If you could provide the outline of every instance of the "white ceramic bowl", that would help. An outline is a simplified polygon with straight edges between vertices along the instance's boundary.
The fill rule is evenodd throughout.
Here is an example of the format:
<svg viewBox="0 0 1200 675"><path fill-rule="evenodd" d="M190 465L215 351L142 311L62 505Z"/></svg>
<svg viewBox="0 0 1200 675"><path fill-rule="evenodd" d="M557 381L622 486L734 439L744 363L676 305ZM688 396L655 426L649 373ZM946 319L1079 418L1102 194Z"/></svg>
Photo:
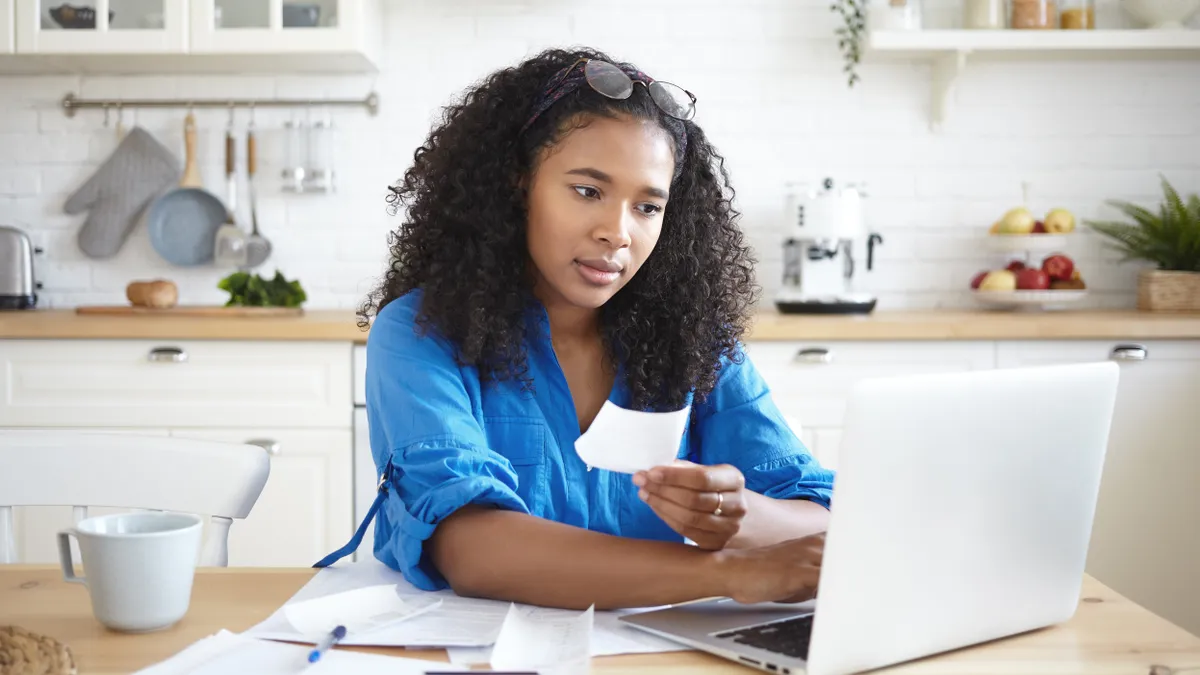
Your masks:
<svg viewBox="0 0 1200 675"><path fill-rule="evenodd" d="M1200 7L1200 0L1120 0L1121 5L1127 13L1147 28L1175 30L1186 29L1185 23Z"/></svg>
<svg viewBox="0 0 1200 675"><path fill-rule="evenodd" d="M1006 291L982 291L976 290L972 292L976 300L982 304L998 309L1055 310L1067 308L1070 304L1081 300L1087 296L1087 290L1028 290Z"/></svg>

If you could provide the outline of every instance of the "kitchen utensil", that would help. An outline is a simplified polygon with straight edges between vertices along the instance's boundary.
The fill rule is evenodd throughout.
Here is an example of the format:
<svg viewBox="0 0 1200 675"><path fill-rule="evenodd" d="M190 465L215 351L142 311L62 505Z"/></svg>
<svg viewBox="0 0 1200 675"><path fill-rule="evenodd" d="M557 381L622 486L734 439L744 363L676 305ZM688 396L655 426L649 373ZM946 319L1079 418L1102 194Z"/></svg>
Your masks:
<svg viewBox="0 0 1200 675"><path fill-rule="evenodd" d="M33 256L42 251L32 245L28 236L23 230L8 226L0 226L0 309L33 309L36 305L37 299L36 290L41 286L34 281Z"/></svg>
<svg viewBox="0 0 1200 675"><path fill-rule="evenodd" d="M225 148L226 176L228 188L228 211L224 222L217 230L214 243L214 261L218 266L229 267L239 267L246 264L247 256L245 235L236 223L236 145L232 131L232 110L230 126L226 133Z"/></svg>
<svg viewBox="0 0 1200 675"><path fill-rule="evenodd" d="M196 129L194 116L190 111L185 118L184 128L186 159L180 187L169 191L158 197L147 210L146 218L152 247L167 261L180 266L191 266L209 263L213 258L215 235L226 216L226 208L219 199L203 188L195 157Z"/></svg>
<svg viewBox="0 0 1200 675"><path fill-rule="evenodd" d="M306 146L308 138L308 126L305 121L292 119L284 123L286 138L284 166L282 173L282 188L284 192L301 193L305 192L306 165L308 154Z"/></svg>
<svg viewBox="0 0 1200 675"><path fill-rule="evenodd" d="M289 317L304 315L303 307L292 307L222 306L218 305L208 306L199 305L162 308L128 305L100 306L76 306L75 313L82 315L117 316L158 316L249 317Z"/></svg>
<svg viewBox="0 0 1200 675"><path fill-rule="evenodd" d="M252 230L245 242L246 254L246 260L245 267L251 269L259 266L270 256L272 249L271 242L260 234L257 219L255 181L257 161L256 143L252 121L247 131L247 164Z"/></svg>
<svg viewBox="0 0 1200 675"><path fill-rule="evenodd" d="M87 215L77 234L77 242L80 249L88 257L100 259L110 258L119 251L149 203L164 191L174 187L180 178L180 167L177 157L142 127L134 127L119 143L114 151L87 181L68 197L63 207L65 213L73 215L86 211Z"/></svg>

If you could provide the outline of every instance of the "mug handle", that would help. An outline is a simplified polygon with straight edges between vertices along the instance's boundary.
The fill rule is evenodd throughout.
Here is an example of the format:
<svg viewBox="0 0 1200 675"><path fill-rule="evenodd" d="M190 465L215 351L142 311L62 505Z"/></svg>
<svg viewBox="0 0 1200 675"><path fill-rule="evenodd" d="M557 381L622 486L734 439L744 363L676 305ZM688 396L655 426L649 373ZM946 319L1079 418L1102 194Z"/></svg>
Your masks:
<svg viewBox="0 0 1200 675"><path fill-rule="evenodd" d="M74 534L72 530L63 530L57 533L60 562L64 580L68 582L86 584L86 578L78 576L75 573L71 554L70 537Z"/></svg>

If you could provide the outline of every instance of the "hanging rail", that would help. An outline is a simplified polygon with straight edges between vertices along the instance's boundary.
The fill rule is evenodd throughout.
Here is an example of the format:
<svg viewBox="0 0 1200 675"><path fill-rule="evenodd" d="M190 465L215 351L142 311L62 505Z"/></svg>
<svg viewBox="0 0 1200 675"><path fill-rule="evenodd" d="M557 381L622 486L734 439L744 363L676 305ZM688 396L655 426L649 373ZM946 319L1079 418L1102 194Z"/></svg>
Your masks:
<svg viewBox="0 0 1200 675"><path fill-rule="evenodd" d="M67 117L74 117L76 110L91 108L95 109L116 110L139 108L288 108L315 107L365 107L371 116L377 115L379 107L379 98L377 92L372 92L362 99L209 99L205 100L193 99L89 99L77 98L72 92L63 97L61 105Z"/></svg>

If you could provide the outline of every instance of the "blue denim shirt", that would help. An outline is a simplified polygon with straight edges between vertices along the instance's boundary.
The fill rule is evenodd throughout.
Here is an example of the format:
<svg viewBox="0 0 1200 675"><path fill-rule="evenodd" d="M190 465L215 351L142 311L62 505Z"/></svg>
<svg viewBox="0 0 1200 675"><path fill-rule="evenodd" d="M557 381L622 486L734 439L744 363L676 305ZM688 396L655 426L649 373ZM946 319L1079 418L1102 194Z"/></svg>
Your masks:
<svg viewBox="0 0 1200 675"><path fill-rule="evenodd" d="M422 590L439 590L449 586L423 549L438 523L464 505L478 504L516 511L599 532L635 538L682 542L682 536L674 532L639 497L629 475L598 469L589 470L573 449L580 432L572 397L550 342L548 317L540 306L532 317L536 338L527 348L529 372L536 391L523 391L518 380L483 385L475 368L458 366L450 343L435 332L422 336L414 330L421 294L418 290L389 303L376 317L368 337L366 387L370 442L377 469L393 464L392 486L376 516L374 554ZM723 362L715 390L702 402L693 406L678 456L708 465L731 463L745 475L747 489L778 499L809 499L828 508L835 474L819 465L783 420L758 372L748 360ZM632 398L619 376L608 400L628 408Z"/></svg>

